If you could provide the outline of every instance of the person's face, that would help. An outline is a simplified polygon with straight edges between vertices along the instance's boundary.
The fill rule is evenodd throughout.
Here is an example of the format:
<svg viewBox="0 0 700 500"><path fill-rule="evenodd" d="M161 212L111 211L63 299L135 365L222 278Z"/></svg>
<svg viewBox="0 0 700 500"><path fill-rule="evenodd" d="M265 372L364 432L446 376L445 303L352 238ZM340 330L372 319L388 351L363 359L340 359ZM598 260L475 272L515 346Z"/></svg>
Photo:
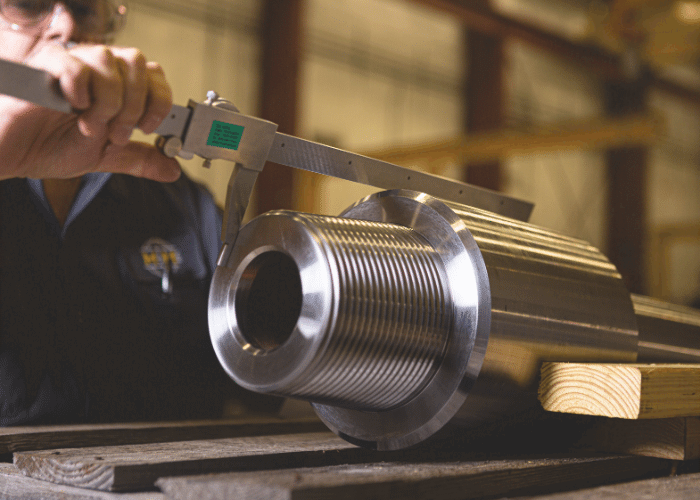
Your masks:
<svg viewBox="0 0 700 500"><path fill-rule="evenodd" d="M74 0L70 1L32 0L0 0L4 12L0 21L0 58L18 61L23 61L47 44L65 44L71 42L87 42L100 43L105 41L104 36L109 16L109 3L104 0ZM28 28L20 27L18 30L16 21L31 17L34 11L42 11L41 21Z"/></svg>

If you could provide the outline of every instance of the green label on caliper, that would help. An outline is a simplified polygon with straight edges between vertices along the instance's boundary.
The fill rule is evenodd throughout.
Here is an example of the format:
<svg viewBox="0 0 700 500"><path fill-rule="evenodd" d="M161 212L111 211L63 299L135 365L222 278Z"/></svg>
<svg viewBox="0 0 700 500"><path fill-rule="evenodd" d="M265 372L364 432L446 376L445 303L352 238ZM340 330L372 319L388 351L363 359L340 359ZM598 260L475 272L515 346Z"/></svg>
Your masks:
<svg viewBox="0 0 700 500"><path fill-rule="evenodd" d="M244 128L243 126L231 124L215 120L213 122L207 142L207 145L222 148L233 150L237 150L239 146Z"/></svg>

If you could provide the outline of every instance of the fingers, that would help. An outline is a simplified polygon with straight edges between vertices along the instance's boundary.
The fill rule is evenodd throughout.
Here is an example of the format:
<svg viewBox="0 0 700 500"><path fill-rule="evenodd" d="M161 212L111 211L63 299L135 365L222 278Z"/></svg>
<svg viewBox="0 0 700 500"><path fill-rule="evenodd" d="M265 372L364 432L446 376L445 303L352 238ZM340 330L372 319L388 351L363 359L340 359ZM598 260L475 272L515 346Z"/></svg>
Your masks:
<svg viewBox="0 0 700 500"><path fill-rule="evenodd" d="M147 109L139 123L139 128L145 133L152 133L160 124L170 111L172 107L172 91L159 64L152 62L147 63L148 79L148 94Z"/></svg>
<svg viewBox="0 0 700 500"><path fill-rule="evenodd" d="M150 81L149 71L145 57L139 50L128 48L111 48L116 58L123 81L123 99L122 106L117 115L112 120L110 124L110 141L116 144L126 144L129 140L134 129L142 120L147 111L147 103L149 99L150 88L149 79Z"/></svg>
<svg viewBox="0 0 700 500"><path fill-rule="evenodd" d="M172 106L172 92L161 67L146 60L142 53L135 49L100 45L79 44L68 48L58 45L45 46L24 62L52 73L59 81L62 92L73 108L79 112L78 117L58 114L54 111L35 108L34 133L34 142L52 145L27 151L24 156L32 158L31 167L36 178L77 176L90 171L124 173L163 182L175 181L181 173L177 162L161 154L155 147L129 141L132 131L137 127L148 133L152 133L168 114Z"/></svg>
<svg viewBox="0 0 700 500"><path fill-rule="evenodd" d="M100 137L107 136L111 140L112 121L120 114L123 109L127 86L129 82L124 78L121 62L107 46L79 46L69 52L71 56L81 61L90 68L90 77L88 82L91 101L89 107L80 115L79 126L82 133L87 136Z"/></svg>
<svg viewBox="0 0 700 500"><path fill-rule="evenodd" d="M100 171L128 174L133 176L142 177L161 182L172 182L178 179L181 173L180 167L177 161L163 155L152 145L132 141L125 146L111 145L106 148L104 157L100 165Z"/></svg>
<svg viewBox="0 0 700 500"><path fill-rule="evenodd" d="M57 78L63 95L75 110L87 110L92 104L91 89L92 69L80 60L72 56L60 45L48 45L39 52L24 62L32 66L45 70Z"/></svg>
<svg viewBox="0 0 700 500"><path fill-rule="evenodd" d="M157 63L147 62L145 56L138 49L98 45L80 44L65 50L60 45L46 47L33 65L42 67L57 77L65 97L75 109L84 111L80 114L78 125L84 135L94 137L105 137L109 142L120 145L127 144L135 127L141 128L145 133L152 133L167 115L172 105L172 92L162 69Z"/></svg>

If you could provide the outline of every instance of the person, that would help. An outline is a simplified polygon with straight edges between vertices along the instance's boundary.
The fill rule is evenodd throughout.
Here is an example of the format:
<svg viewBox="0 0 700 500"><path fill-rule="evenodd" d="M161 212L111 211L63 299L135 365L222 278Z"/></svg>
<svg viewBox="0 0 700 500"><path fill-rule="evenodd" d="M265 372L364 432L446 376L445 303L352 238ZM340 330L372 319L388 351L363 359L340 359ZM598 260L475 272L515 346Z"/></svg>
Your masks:
<svg viewBox="0 0 700 500"><path fill-rule="evenodd" d="M147 61L137 49L105 45L125 16L124 5L108 0L0 0L0 56L47 70L60 81L61 90L79 114L67 116L7 97L0 98L0 321L0 425L210 418L220 416L225 399L246 398L219 366L209 340L206 317L208 289L217 256L222 218L209 193L180 173L179 165L150 146L129 141L134 127L149 132L156 128L171 106L171 91L159 65Z"/></svg>
<svg viewBox="0 0 700 500"><path fill-rule="evenodd" d="M0 96L0 156L3 160L0 170L0 179L15 177L44 178L73 178L89 171L125 173L161 181L173 181L179 176L180 168L176 161L162 155L152 146L129 141L132 130L137 127L148 134L156 129L172 106L172 94L161 67L156 63L147 61L142 53L136 49L104 45L124 21L125 6L107 1L75 0L64 2L45 0L1 0L0 8L0 58L23 63L47 71L58 79L62 93L79 114L71 115L55 112L6 96Z"/></svg>

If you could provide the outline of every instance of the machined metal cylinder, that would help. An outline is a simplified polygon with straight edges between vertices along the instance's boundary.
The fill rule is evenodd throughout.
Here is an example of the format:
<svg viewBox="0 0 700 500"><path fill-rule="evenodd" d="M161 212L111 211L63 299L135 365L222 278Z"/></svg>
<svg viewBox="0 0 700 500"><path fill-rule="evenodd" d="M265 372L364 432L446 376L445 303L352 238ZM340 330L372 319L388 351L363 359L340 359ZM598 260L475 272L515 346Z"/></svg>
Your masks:
<svg viewBox="0 0 700 500"><path fill-rule="evenodd" d="M632 295L633 303L639 331L638 361L646 363L656 362L675 363L700 363L700 313L697 309L669 303L660 300L638 295Z"/></svg>
<svg viewBox="0 0 700 500"><path fill-rule="evenodd" d="M442 359L450 333L451 315L450 300L443 285L445 277L437 251L407 228L354 220L299 214L277 214L255 223L256 239L268 235L293 234L295 238L310 237L305 245L321 244L317 250L323 253L323 261L314 260L306 271L297 267L306 256L270 249L245 264L233 298L236 317L244 341L250 343L251 361L266 358L264 366L258 363L250 366L250 376L244 373L246 387L369 411L384 411L403 404L420 391L433 376ZM308 330L300 324L300 334L306 338L319 339L320 345L313 345L313 358L308 357L310 351L289 351L294 357L287 357L283 346L287 341L291 347L297 340L292 336L297 318L302 322L310 322ZM271 369L276 377L261 387L261 374L256 372L257 367L266 372ZM329 308L303 307L322 294ZM319 335L318 324L325 319L332 332L324 338ZM293 377L282 376L287 369L297 370L305 360L309 365ZM322 266L329 259L333 259L333 268ZM270 302L270 294L277 296ZM295 321L280 320L289 317Z"/></svg>
<svg viewBox="0 0 700 500"><path fill-rule="evenodd" d="M278 210L256 218L242 229L234 246L217 269L210 295L210 333L219 359L233 380L253 391L311 400L318 414L333 431L352 442L379 449L399 449L425 440L449 423L472 426L535 405L539 367L543 361L635 362L638 351L637 311L614 266L596 249L587 243L477 209L451 204L415 192L393 191L369 196L336 218Z"/></svg>

